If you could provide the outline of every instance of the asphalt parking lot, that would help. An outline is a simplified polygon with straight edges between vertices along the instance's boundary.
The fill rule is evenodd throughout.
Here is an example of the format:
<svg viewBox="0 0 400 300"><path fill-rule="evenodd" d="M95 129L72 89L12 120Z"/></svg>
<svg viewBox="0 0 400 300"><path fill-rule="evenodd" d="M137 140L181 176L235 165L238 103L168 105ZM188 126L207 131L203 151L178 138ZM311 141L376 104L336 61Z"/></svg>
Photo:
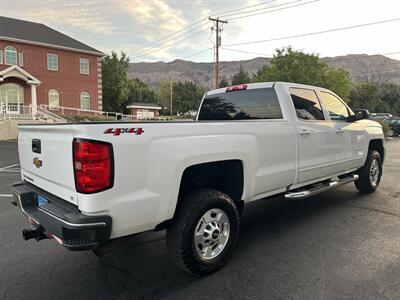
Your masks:
<svg viewBox="0 0 400 300"><path fill-rule="evenodd" d="M10 185L19 180L16 149L15 142L0 142L0 299L129 299L133 298L214 299L230 298L251 299L400 299L400 139L387 141L387 156L380 191L370 195L358 194L353 183L311 198L294 202L277 199L263 200L248 206L243 216L239 244L231 260L221 271L204 278L198 278L188 275L176 267L168 258L164 241L164 232L151 232L135 236L119 249L101 258L97 258L92 252L69 252L52 240L24 242L20 232L28 223L17 208L9 204Z"/></svg>

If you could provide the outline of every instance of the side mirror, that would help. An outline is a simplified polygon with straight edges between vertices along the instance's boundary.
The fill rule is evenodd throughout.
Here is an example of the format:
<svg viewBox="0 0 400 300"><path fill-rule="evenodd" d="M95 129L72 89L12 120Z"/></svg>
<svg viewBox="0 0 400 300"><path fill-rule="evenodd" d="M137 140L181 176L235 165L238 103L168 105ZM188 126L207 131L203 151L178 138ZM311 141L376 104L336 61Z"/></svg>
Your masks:
<svg viewBox="0 0 400 300"><path fill-rule="evenodd" d="M369 111L366 109L359 109L355 110L355 116L356 120L369 119L370 115Z"/></svg>

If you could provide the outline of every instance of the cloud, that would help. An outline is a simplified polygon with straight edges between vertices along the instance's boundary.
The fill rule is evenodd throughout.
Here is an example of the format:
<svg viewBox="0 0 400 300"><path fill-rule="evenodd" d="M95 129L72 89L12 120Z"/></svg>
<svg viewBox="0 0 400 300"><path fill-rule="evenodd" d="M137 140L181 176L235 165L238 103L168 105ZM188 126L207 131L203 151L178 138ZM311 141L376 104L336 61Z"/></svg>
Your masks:
<svg viewBox="0 0 400 300"><path fill-rule="evenodd" d="M83 30L97 34L105 34L110 35L115 33L115 28L110 20L107 20L99 7L93 7L90 2L74 3L58 3L52 2L47 5L35 5L27 3L22 9L9 12L7 15L36 22L44 23L46 25L65 28L72 27L72 29L78 29Z"/></svg>
<svg viewBox="0 0 400 300"><path fill-rule="evenodd" d="M183 28L187 23L187 22L181 10L174 9L165 2L161 0L141 0L131 1L123 0L118 2L120 9L126 13L131 21L136 25L141 26L146 39L149 40L160 38L160 34L164 32L178 31Z"/></svg>

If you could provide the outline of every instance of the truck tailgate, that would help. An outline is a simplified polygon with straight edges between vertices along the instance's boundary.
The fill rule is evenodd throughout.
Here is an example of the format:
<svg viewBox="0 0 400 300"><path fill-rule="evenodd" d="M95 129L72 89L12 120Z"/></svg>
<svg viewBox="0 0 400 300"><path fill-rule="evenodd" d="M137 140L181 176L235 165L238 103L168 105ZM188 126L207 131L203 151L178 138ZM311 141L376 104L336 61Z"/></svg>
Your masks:
<svg viewBox="0 0 400 300"><path fill-rule="evenodd" d="M74 133L71 125L44 125L40 126L36 125L25 125L19 127L18 145L22 179L30 183L63 199L74 204L78 205L77 193L75 187L73 164L72 144Z"/></svg>

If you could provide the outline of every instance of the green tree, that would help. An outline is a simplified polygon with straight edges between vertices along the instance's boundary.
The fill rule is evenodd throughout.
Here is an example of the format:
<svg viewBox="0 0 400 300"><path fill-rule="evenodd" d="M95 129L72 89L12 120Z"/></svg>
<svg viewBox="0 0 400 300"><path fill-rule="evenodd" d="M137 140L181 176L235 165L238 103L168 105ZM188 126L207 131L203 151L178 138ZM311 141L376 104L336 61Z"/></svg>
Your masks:
<svg viewBox="0 0 400 300"><path fill-rule="evenodd" d="M290 47L287 48L278 49L271 60L270 65L266 65L259 69L259 70L253 79L254 82L277 81L293 82L297 83L313 85L323 87L332 90L346 101L348 101L350 94L350 82L348 72L342 69L336 69L331 67L326 63L322 62L316 54L307 54L300 51L295 51Z"/></svg>
<svg viewBox="0 0 400 300"><path fill-rule="evenodd" d="M367 109L371 112L387 112L396 115L400 115L400 86L395 84L383 84L370 82L368 83L356 83L352 89L350 95L350 104L353 109L363 108Z"/></svg>
<svg viewBox="0 0 400 300"><path fill-rule="evenodd" d="M248 83L250 83L251 79L247 71L240 65L239 70L237 73L232 76L232 85L238 85Z"/></svg>
<svg viewBox="0 0 400 300"><path fill-rule="evenodd" d="M227 79L225 78L224 78L220 81L219 86L221 88L222 88L226 87L230 85Z"/></svg>
<svg viewBox="0 0 400 300"><path fill-rule="evenodd" d="M125 107L131 103L155 103L160 104L160 100L159 96L156 91L150 89L148 85L144 82L137 78L128 80L127 85L128 92L127 99L122 102L124 114L129 112Z"/></svg>
<svg viewBox="0 0 400 300"><path fill-rule="evenodd" d="M400 116L400 85L398 84L385 84L381 86L381 90L380 95L382 101L387 105L389 109L387 112L394 114L392 115Z"/></svg>
<svg viewBox="0 0 400 300"><path fill-rule="evenodd" d="M173 83L173 114L186 114L192 111L196 111L198 108L202 98L206 90L198 85L191 81L187 81L183 82L179 81Z"/></svg>
<svg viewBox="0 0 400 300"><path fill-rule="evenodd" d="M103 109L106 111L110 111L119 112L123 111L123 104L126 100L128 95L128 82L127 73L129 65L129 59L124 52L121 53L120 57L113 51L112 54L105 57L102 62L102 81Z"/></svg>

